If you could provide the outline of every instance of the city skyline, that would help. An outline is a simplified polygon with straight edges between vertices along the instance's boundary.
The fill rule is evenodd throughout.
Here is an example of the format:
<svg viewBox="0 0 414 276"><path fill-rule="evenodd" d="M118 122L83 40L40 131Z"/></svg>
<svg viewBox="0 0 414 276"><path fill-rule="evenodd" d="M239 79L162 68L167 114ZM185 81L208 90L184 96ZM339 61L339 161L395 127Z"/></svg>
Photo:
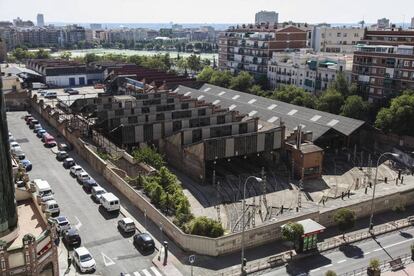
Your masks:
<svg viewBox="0 0 414 276"><path fill-rule="evenodd" d="M279 13L279 22L288 21L315 23L321 22L355 24L363 19L370 23L376 23L377 19L384 17L389 18L391 22L404 23L408 25L413 14L406 14L406 11L414 10L414 2L407 0L402 0L399 5L379 5L377 1L362 1L350 0L340 9L341 13L333 12L338 9L337 2L325 0L317 0L310 2L295 0L275 5L274 1L264 0L259 0L249 4L246 0L229 0L224 3L216 1L201 2L194 6L194 1L186 0L180 1L180 5L164 0L149 1L145 0L139 2L131 0L122 0L117 3L118 12L114 12L112 7L113 3L106 0L101 1L93 0L86 1L74 0L69 2L63 1L43 0L42 3L26 0L2 0L0 4L0 20L9 20L18 17L36 22L37 13L44 14L46 23L52 22L83 23L162 23L166 22L185 23L249 23L254 22L254 14L261 10L271 10ZM230 12L237 5L237 14ZM354 9L357 4L358 9ZM144 11L140 10L145 7Z"/></svg>

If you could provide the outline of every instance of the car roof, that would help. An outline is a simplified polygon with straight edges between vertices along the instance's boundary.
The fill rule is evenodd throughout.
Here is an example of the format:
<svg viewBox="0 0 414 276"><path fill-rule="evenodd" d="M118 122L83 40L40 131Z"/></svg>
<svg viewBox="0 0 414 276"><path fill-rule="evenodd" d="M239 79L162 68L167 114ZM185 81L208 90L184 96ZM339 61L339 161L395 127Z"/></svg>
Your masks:
<svg viewBox="0 0 414 276"><path fill-rule="evenodd" d="M64 222L69 220L64 216L59 216L55 218L57 219L56 220L59 222Z"/></svg>
<svg viewBox="0 0 414 276"><path fill-rule="evenodd" d="M79 174L81 175L88 175L88 176L90 175L86 172L84 171Z"/></svg>
<svg viewBox="0 0 414 276"><path fill-rule="evenodd" d="M76 169L81 169L83 168L79 165L75 165L71 168Z"/></svg>
<svg viewBox="0 0 414 276"><path fill-rule="evenodd" d="M11 145L19 145L18 142L14 141L9 144Z"/></svg>
<svg viewBox="0 0 414 276"><path fill-rule="evenodd" d="M26 159L25 159L20 162L24 163L30 163L30 160Z"/></svg>
<svg viewBox="0 0 414 276"><path fill-rule="evenodd" d="M68 235L79 235L79 233L77 229L73 227L72 227L68 229L67 232Z"/></svg>
<svg viewBox="0 0 414 276"><path fill-rule="evenodd" d="M149 241L153 240L151 236L147 233L141 233L137 235L140 237L145 241Z"/></svg>
<svg viewBox="0 0 414 276"><path fill-rule="evenodd" d="M59 155L60 154L68 153L66 151L58 151Z"/></svg>
<svg viewBox="0 0 414 276"><path fill-rule="evenodd" d="M88 250L84 247L79 247L73 250L79 255L83 255L90 254Z"/></svg>
<svg viewBox="0 0 414 276"><path fill-rule="evenodd" d="M104 197L106 200L111 201L116 200L120 200L112 193L106 193L101 196Z"/></svg>
<svg viewBox="0 0 414 276"><path fill-rule="evenodd" d="M131 218L127 217L125 218L124 218L121 220L125 222L124 223L128 224L129 223L134 223L134 222Z"/></svg>
<svg viewBox="0 0 414 276"><path fill-rule="evenodd" d="M65 161L74 161L74 159L72 158L66 158Z"/></svg>
<svg viewBox="0 0 414 276"><path fill-rule="evenodd" d="M95 186L91 189L94 189L96 191L100 191L101 190L106 191L104 188L98 185L99 186Z"/></svg>
<svg viewBox="0 0 414 276"><path fill-rule="evenodd" d="M55 200L48 200L50 201L46 201L46 204L50 205L53 204L57 204L57 201Z"/></svg>

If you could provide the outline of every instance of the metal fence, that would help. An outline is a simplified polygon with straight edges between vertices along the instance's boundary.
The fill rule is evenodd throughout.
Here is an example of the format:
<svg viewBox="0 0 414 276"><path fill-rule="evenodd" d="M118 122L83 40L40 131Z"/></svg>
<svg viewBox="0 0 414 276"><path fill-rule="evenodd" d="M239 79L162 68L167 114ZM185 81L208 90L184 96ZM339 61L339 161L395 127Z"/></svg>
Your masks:
<svg viewBox="0 0 414 276"><path fill-rule="evenodd" d="M368 267L366 266L367 267L362 267L346 273L345 274L341 274L338 276L349 276L366 275ZM403 267L413 262L412 257L411 259L411 254L406 254L399 256L392 259L395 260L400 259L403 266ZM385 260L380 262L380 267L381 272L385 272L393 270L393 268L390 264L391 260Z"/></svg>

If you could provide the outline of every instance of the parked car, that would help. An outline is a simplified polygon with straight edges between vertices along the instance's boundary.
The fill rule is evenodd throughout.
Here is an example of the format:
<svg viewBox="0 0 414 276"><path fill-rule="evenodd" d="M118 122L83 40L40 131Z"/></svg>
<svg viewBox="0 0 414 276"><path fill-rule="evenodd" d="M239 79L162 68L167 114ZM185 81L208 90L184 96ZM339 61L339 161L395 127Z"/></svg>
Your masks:
<svg viewBox="0 0 414 276"><path fill-rule="evenodd" d="M37 134L37 133L39 130L43 129L40 123L36 124L34 126L33 132Z"/></svg>
<svg viewBox="0 0 414 276"><path fill-rule="evenodd" d="M58 151L56 155L56 159L59 161L62 161L69 157L69 154L65 151Z"/></svg>
<svg viewBox="0 0 414 276"><path fill-rule="evenodd" d="M136 232L135 231L135 225L134 221L130 218L126 217L128 218L124 218L118 221L118 225L119 229L120 229L126 233Z"/></svg>
<svg viewBox="0 0 414 276"><path fill-rule="evenodd" d="M100 203L103 208L108 212L119 212L120 210L120 200L112 193L104 193L100 198Z"/></svg>
<svg viewBox="0 0 414 276"><path fill-rule="evenodd" d="M31 186L33 185L35 189L36 197L39 197L42 202L44 202L55 199L54 198L54 193L51 188L50 184L45 180L39 179L35 179L31 181Z"/></svg>
<svg viewBox="0 0 414 276"><path fill-rule="evenodd" d="M23 159L21 162L21 163L23 167L23 169L24 167L27 173L29 171L32 170L32 162L31 164L30 160L26 159Z"/></svg>
<svg viewBox="0 0 414 276"><path fill-rule="evenodd" d="M58 149L62 151L66 151L67 152L71 150L72 149L70 145L65 143L59 143L58 145Z"/></svg>
<svg viewBox="0 0 414 276"><path fill-rule="evenodd" d="M88 179L83 181L82 184L83 188L88 192L91 192L91 189L96 186L98 186L97 182L91 177Z"/></svg>
<svg viewBox="0 0 414 276"><path fill-rule="evenodd" d="M70 229L71 226L68 220L65 216L60 216L56 217L53 217L48 220L51 223L56 224L57 230L60 234L63 231Z"/></svg>
<svg viewBox="0 0 414 276"><path fill-rule="evenodd" d="M41 94L39 95L44 96L47 92L47 90L38 90L38 94Z"/></svg>
<svg viewBox="0 0 414 276"><path fill-rule="evenodd" d="M63 163L64 168L67 169L68 169L76 165L76 164L73 158L66 158Z"/></svg>
<svg viewBox="0 0 414 276"><path fill-rule="evenodd" d="M75 90L73 88L69 87L65 88L62 90L66 93L71 92L69 91Z"/></svg>
<svg viewBox="0 0 414 276"><path fill-rule="evenodd" d="M82 273L95 271L96 269L96 263L94 259L88 250L84 247L80 247L75 249L74 248L73 257L74 262L79 269Z"/></svg>
<svg viewBox="0 0 414 276"><path fill-rule="evenodd" d="M18 142L14 141L10 142L10 149L13 150L15 148L21 148Z"/></svg>
<svg viewBox="0 0 414 276"><path fill-rule="evenodd" d="M92 187L91 191L91 195L92 199L96 202L100 202L100 198L101 198L103 194L107 193L106 190L101 187L102 186L97 185L97 186Z"/></svg>
<svg viewBox="0 0 414 276"><path fill-rule="evenodd" d="M45 138L47 135L51 135L47 132L45 132L42 134L41 141L44 142L45 142Z"/></svg>
<svg viewBox="0 0 414 276"><path fill-rule="evenodd" d="M42 138L43 136L43 134L47 133L45 129L41 129L37 131L36 135L38 138Z"/></svg>
<svg viewBox="0 0 414 276"><path fill-rule="evenodd" d="M17 142L16 141L14 137L10 131L8 134L8 139L9 143L13 142Z"/></svg>
<svg viewBox="0 0 414 276"><path fill-rule="evenodd" d="M24 116L24 119L27 123L28 118L33 116L29 113Z"/></svg>
<svg viewBox="0 0 414 276"><path fill-rule="evenodd" d="M12 154L18 158L20 160L24 160L26 158L25 154L21 148L19 147L20 148L15 148L12 150Z"/></svg>
<svg viewBox="0 0 414 276"><path fill-rule="evenodd" d="M78 95L79 93L79 91L74 89L67 92L69 95Z"/></svg>
<svg viewBox="0 0 414 276"><path fill-rule="evenodd" d="M67 246L78 247L81 245L81 238L77 229L73 227L71 227L71 228L62 232L62 239L63 243L67 245Z"/></svg>
<svg viewBox="0 0 414 276"><path fill-rule="evenodd" d="M84 171L82 171L78 173L77 172L76 176L78 183L83 184L83 181L85 181L89 179L90 179L90 177L88 173Z"/></svg>
<svg viewBox="0 0 414 276"><path fill-rule="evenodd" d="M50 214L52 217L57 216L59 215L60 211L60 209L58 203L57 204L56 200L50 200L43 203L44 208L44 212Z"/></svg>
<svg viewBox="0 0 414 276"><path fill-rule="evenodd" d="M57 98L57 93L52 91L48 91L44 94L44 98L48 98L49 99L53 98Z"/></svg>
<svg viewBox="0 0 414 276"><path fill-rule="evenodd" d="M34 121L34 117L30 116L26 119L26 123L28 126L33 119Z"/></svg>
<svg viewBox="0 0 414 276"><path fill-rule="evenodd" d="M37 124L39 124L39 121L35 119L34 119L30 121L29 126L30 129L34 129L34 126Z"/></svg>
<svg viewBox="0 0 414 276"><path fill-rule="evenodd" d="M46 135L45 135L43 139L44 141L45 146L50 148L56 146L57 142L56 144L55 138L52 135L48 134Z"/></svg>
<svg viewBox="0 0 414 276"><path fill-rule="evenodd" d="M83 168L81 166L77 165L73 166L70 169L70 174L72 177L76 177L78 173L83 172Z"/></svg>
<svg viewBox="0 0 414 276"><path fill-rule="evenodd" d="M146 252L151 252L155 250L155 245L154 241L151 236L147 233L139 233L141 234L136 234L133 238L133 242L141 251Z"/></svg>

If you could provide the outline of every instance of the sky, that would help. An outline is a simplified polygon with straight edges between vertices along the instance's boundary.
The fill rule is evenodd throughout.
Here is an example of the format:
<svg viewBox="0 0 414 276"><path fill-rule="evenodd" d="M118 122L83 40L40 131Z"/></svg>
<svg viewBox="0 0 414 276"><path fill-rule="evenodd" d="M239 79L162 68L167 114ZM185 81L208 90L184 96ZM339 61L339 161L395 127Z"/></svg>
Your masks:
<svg viewBox="0 0 414 276"><path fill-rule="evenodd" d="M296 22L319 23L323 22L332 23L356 23L362 19L370 23L375 23L378 18L388 17L392 22L404 22L408 24L414 16L414 0L396 0L392 1L378 0L114 0L0 0L0 21L12 19L18 17L36 22L36 13L43 13L46 22L95 23L163 23L167 22L182 23L249 23L254 22L254 13L261 10L270 10L278 12L280 22L292 20Z"/></svg>

